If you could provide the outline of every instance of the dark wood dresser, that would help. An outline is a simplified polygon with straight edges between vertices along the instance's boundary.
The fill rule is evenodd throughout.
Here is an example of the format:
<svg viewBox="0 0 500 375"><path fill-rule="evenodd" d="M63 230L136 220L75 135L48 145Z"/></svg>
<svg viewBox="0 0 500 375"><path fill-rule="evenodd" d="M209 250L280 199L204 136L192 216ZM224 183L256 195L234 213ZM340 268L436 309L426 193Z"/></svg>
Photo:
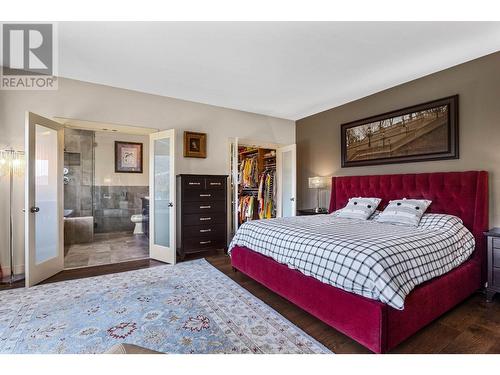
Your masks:
<svg viewBox="0 0 500 375"><path fill-rule="evenodd" d="M486 232L488 248L487 247L488 255L488 276L487 297L487 301L491 302L495 294L496 293L500 293L500 228L494 228L487 232Z"/></svg>
<svg viewBox="0 0 500 375"><path fill-rule="evenodd" d="M182 260L188 254L217 249L226 249L227 243L227 175L205 175L181 174L177 177L177 251Z"/></svg>

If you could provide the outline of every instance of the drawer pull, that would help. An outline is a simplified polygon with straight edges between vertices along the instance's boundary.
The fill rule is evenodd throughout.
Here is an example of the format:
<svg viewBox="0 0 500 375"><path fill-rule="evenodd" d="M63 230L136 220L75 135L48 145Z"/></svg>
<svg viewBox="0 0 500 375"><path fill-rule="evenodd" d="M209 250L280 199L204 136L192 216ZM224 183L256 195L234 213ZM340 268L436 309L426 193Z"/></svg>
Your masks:
<svg viewBox="0 0 500 375"><path fill-rule="evenodd" d="M211 182L210 185L212 185L219 186L223 184L220 182Z"/></svg>
<svg viewBox="0 0 500 375"><path fill-rule="evenodd" d="M202 241L198 242L201 244L199 245L210 244L211 243L210 239L209 241Z"/></svg>
<svg viewBox="0 0 500 375"><path fill-rule="evenodd" d="M188 182L189 185L200 185L200 182Z"/></svg>
<svg viewBox="0 0 500 375"><path fill-rule="evenodd" d="M211 232L211 229L201 229L199 230L200 232L201 233Z"/></svg>
<svg viewBox="0 0 500 375"><path fill-rule="evenodd" d="M203 197L211 197L211 194L201 194L198 196Z"/></svg>
<svg viewBox="0 0 500 375"><path fill-rule="evenodd" d="M207 206L200 206L200 209L209 209L212 207L209 205L205 205Z"/></svg>
<svg viewBox="0 0 500 375"><path fill-rule="evenodd" d="M211 220L211 217L202 217L198 220L203 221L207 221Z"/></svg>

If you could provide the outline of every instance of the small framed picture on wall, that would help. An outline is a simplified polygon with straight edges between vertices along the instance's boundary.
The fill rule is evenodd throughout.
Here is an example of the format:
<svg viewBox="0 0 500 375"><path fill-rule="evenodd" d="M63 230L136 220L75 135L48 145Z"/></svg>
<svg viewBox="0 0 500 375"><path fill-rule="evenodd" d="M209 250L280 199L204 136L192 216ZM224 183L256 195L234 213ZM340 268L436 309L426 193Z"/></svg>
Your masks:
<svg viewBox="0 0 500 375"><path fill-rule="evenodd" d="M143 144L141 143L129 142L115 141L115 173L143 173Z"/></svg>
<svg viewBox="0 0 500 375"><path fill-rule="evenodd" d="M206 143L207 133L199 133L195 132L185 131L184 134L184 157L202 158L206 158Z"/></svg>

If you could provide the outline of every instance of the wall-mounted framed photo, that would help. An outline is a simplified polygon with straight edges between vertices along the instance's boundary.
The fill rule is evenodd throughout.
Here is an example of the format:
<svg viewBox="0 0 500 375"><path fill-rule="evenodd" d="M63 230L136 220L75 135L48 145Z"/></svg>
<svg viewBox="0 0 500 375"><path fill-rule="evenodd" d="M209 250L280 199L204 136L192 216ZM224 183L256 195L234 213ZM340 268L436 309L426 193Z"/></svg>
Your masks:
<svg viewBox="0 0 500 375"><path fill-rule="evenodd" d="M199 133L195 132L185 131L184 134L184 157L202 158L206 158L206 143L207 133Z"/></svg>
<svg viewBox="0 0 500 375"><path fill-rule="evenodd" d="M115 141L115 173L143 173L143 145L142 143Z"/></svg>
<svg viewBox="0 0 500 375"><path fill-rule="evenodd" d="M341 157L342 167L348 167L424 161L450 159L459 159L458 102L458 95L448 97L347 123L341 125Z"/></svg>

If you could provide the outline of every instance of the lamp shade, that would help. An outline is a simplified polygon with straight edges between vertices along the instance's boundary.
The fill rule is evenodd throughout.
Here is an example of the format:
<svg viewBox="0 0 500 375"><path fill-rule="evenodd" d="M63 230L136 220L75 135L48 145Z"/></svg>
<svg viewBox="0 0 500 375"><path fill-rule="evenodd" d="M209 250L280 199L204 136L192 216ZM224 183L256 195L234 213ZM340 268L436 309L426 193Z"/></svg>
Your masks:
<svg viewBox="0 0 500 375"><path fill-rule="evenodd" d="M329 181L329 177L310 177L308 180L309 188L313 188L317 189L326 188L328 185Z"/></svg>

